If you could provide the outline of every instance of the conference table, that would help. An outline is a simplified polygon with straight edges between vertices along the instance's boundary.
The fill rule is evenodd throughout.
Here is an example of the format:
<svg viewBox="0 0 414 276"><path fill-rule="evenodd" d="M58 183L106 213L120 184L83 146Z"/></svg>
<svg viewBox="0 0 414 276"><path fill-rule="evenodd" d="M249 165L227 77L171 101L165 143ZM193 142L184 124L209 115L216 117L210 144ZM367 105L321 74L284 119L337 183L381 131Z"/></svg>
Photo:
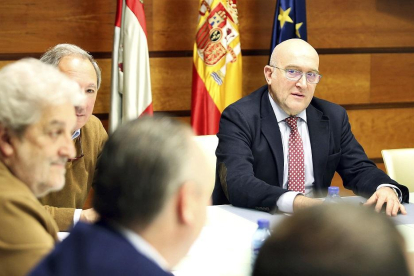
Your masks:
<svg viewBox="0 0 414 276"><path fill-rule="evenodd" d="M257 227L257 220L262 218L269 219L272 228L279 223L288 215L282 214L271 214L264 212L235 207L230 205L207 206L207 221L200 235L191 248L186 256L173 270L173 274L177 276L246 276L251 274L251 244L252 236ZM414 267L414 193L410 193L410 204L405 204L408 215L399 215L392 218L397 228L405 239L410 261ZM348 202L358 204L366 199L355 196L343 198Z"/></svg>

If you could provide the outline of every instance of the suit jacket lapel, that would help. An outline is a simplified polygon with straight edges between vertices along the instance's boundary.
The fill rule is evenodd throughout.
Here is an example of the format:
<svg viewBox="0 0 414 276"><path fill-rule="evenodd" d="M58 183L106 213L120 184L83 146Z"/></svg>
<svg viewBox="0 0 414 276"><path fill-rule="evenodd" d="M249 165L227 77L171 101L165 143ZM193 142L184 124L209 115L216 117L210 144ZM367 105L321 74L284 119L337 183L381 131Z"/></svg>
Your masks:
<svg viewBox="0 0 414 276"><path fill-rule="evenodd" d="M283 180L284 162L283 149L280 131L276 118L275 114L273 110L269 101L268 91L266 87L266 90L262 93L261 102L261 130L263 134L267 140L270 146L272 152L276 159L275 162L276 162L278 178L278 185L282 187Z"/></svg>
<svg viewBox="0 0 414 276"><path fill-rule="evenodd" d="M314 183L315 187L322 188L324 171L325 170L329 152L330 133L329 124L329 119L325 116L323 116L323 113L311 105L309 105L307 109L307 121L310 139L312 155L315 182Z"/></svg>

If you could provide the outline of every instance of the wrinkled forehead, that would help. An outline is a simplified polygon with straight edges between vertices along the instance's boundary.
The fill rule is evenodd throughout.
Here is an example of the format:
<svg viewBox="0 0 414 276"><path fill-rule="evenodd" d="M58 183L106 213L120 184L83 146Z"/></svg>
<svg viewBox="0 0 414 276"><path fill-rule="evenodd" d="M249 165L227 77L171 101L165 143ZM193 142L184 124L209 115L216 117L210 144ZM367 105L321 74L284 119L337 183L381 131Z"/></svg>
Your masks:
<svg viewBox="0 0 414 276"><path fill-rule="evenodd" d="M97 84L97 75L95 69L89 59L81 56L75 55L69 55L71 56L66 56L61 59L58 66L59 70L64 73L73 79L79 80L83 80L90 83Z"/></svg>
<svg viewBox="0 0 414 276"><path fill-rule="evenodd" d="M70 128L71 130L75 127L76 119L74 105L69 102L65 102L61 104L56 104L44 106L41 111L39 119L36 122L29 126L29 128L37 132L44 132L52 128Z"/></svg>

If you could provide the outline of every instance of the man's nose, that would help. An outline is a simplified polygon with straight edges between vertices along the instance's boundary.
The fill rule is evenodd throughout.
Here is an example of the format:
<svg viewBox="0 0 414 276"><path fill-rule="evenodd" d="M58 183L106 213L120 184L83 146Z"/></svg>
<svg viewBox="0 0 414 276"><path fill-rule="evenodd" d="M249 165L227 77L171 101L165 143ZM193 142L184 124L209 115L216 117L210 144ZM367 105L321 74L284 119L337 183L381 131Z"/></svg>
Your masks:
<svg viewBox="0 0 414 276"><path fill-rule="evenodd" d="M75 110L77 114L82 113L83 113L84 109L85 111L85 106L77 106L76 105Z"/></svg>
<svg viewBox="0 0 414 276"><path fill-rule="evenodd" d="M302 75L300 79L295 83L298 84L303 87L306 87L307 86L307 82L306 75L305 73L302 73Z"/></svg>

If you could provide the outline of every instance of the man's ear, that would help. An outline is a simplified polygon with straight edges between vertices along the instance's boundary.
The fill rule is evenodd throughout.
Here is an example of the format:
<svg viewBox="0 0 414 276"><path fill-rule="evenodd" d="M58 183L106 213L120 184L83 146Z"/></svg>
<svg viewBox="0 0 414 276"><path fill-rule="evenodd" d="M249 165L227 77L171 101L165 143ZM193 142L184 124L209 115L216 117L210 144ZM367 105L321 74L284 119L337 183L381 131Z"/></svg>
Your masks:
<svg viewBox="0 0 414 276"><path fill-rule="evenodd" d="M189 181L185 181L179 189L177 193L177 209L179 222L183 224L191 225L195 219L195 213L196 201L197 199L195 195L195 183Z"/></svg>
<svg viewBox="0 0 414 276"><path fill-rule="evenodd" d="M6 157L10 156L14 153L14 149L12 144L11 141L10 131L6 128L0 124L0 154Z"/></svg>
<svg viewBox="0 0 414 276"><path fill-rule="evenodd" d="M264 68L264 74L266 82L269 85L271 85L272 78L271 74L272 75L273 70L271 66L267 65Z"/></svg>

